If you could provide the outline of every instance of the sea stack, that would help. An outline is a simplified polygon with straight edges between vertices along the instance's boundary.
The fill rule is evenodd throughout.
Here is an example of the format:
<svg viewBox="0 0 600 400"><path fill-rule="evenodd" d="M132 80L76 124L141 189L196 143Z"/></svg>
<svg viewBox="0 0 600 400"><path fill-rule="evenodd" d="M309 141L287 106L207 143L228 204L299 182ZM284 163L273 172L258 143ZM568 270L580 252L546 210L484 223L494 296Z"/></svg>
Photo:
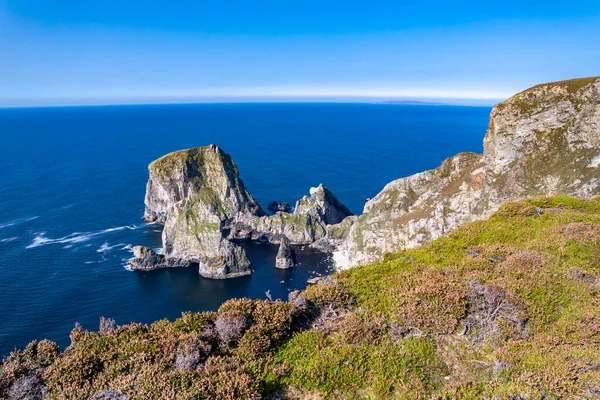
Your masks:
<svg viewBox="0 0 600 400"><path fill-rule="evenodd" d="M295 264L295 257L290 244L312 244L319 241L319 248L329 248L340 240L339 232L346 234L351 223L344 223L352 213L323 185L310 189L310 196L305 196L297 202L293 214L281 210L269 217L247 190L231 157L214 144L168 154L149 164L149 178L146 191L144 220L164 224L162 239L163 252L161 256L148 248L138 247L130 264L133 270L149 270L159 268L198 266L199 274L206 278L221 279L246 275L252 272L245 250L237 243L244 240L254 240L263 243L281 244L278 268L289 268ZM290 210L288 203L277 204L278 209Z"/></svg>
<svg viewBox="0 0 600 400"><path fill-rule="evenodd" d="M148 182L145 203L146 207L144 216L145 220L164 223L163 237L163 255L170 265L188 266L198 264L200 276L219 279L251 274L250 263L243 248L227 240L223 232L238 215L250 215L258 217L265 214L261 207L246 189L239 175L238 170L230 156L214 145L173 152L151 163L149 167L150 178Z"/></svg>
<svg viewBox="0 0 600 400"><path fill-rule="evenodd" d="M287 269L292 267L296 265L296 255L294 249L290 245L289 240L285 237L283 237L280 242L278 253L277 252L275 267L281 269Z"/></svg>

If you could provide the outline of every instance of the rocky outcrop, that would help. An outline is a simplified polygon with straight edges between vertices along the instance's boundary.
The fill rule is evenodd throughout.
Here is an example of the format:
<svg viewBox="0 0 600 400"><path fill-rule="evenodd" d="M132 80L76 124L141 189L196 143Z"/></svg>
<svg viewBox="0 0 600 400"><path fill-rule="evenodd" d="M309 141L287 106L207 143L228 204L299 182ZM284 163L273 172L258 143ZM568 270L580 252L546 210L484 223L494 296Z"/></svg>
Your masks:
<svg viewBox="0 0 600 400"><path fill-rule="evenodd" d="M267 208L269 210L275 212L280 211L284 212L288 212L291 211L292 207L291 206L288 202L284 202L280 203L279 203L275 201L271 202Z"/></svg>
<svg viewBox="0 0 600 400"><path fill-rule="evenodd" d="M223 232L239 215L249 215L257 217L265 214L260 206L246 189L239 175L238 170L230 156L214 145L171 153L151 163L149 167L150 176L147 186L144 219L165 224L162 239L164 256L157 258L142 258L143 262L133 262L138 268L142 266L150 270L151 261L156 260L155 267L199 265L199 274L205 277L218 279L243 275L251 273L250 264L243 248L227 240Z"/></svg>
<svg viewBox="0 0 600 400"><path fill-rule="evenodd" d="M294 243L308 244L328 238L328 225L341 223L351 213L333 194L322 185L311 189L311 194L298 201L293 215L279 210L272 216L267 216L246 188L239 176L238 170L230 156L214 145L171 153L151 163L149 167L150 175L146 192L144 220L163 224L163 254L159 255L147 248L138 247L134 258L129 262L133 270L147 270L172 267L198 265L200 276L216 279L234 277L251 273L250 263L243 248L230 240L250 239L268 243L278 243L283 240ZM289 209L289 203L276 204L278 209Z"/></svg>
<svg viewBox="0 0 600 400"><path fill-rule="evenodd" d="M296 256L295 252L290 245L289 240L285 237L283 237L280 242L278 253L277 252L275 267L281 269L287 269L293 267L296 263Z"/></svg>
<svg viewBox="0 0 600 400"><path fill-rule="evenodd" d="M183 267L190 266L191 264L182 260L171 258L167 259L164 255L156 253L153 249L143 246L133 246L134 258L128 261L130 268L135 271L148 271L163 268Z"/></svg>
<svg viewBox="0 0 600 400"><path fill-rule="evenodd" d="M305 196L297 201L294 213L278 212L271 216L258 217L250 215L241 216L231 225L230 239L247 239L256 240L263 238L272 243L278 243L282 237L286 237L292 244L310 244L316 241L327 237L328 225L341 223L345 217L350 216L351 212L326 188L322 184L317 187L310 189L310 196Z"/></svg>
<svg viewBox="0 0 600 400"><path fill-rule="evenodd" d="M343 268L380 259L387 252L394 252L434 240L469 222L489 217L502 203L538 195L554 195L561 194L584 198L600 196L600 78L589 78L539 85L518 94L493 108L490 118L489 128L484 140L484 154L462 153L444 161L440 167L391 182L375 197L366 203L363 213L350 227L347 237L333 254L338 267Z"/></svg>
<svg viewBox="0 0 600 400"><path fill-rule="evenodd" d="M223 221L234 218L239 213L261 216L265 214L261 207L246 189L239 176L239 172L231 157L218 147L213 145L170 153L156 160L149 165L149 178L146 190L144 220L165 223L167 219L171 208L174 204L192 199L200 201L207 205Z"/></svg>

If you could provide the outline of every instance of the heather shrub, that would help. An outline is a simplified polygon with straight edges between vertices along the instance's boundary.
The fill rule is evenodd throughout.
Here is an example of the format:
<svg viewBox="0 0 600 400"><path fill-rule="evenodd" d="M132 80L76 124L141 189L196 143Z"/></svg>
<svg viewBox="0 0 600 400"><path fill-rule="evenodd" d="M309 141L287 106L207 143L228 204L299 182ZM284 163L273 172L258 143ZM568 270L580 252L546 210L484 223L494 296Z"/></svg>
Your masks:
<svg viewBox="0 0 600 400"><path fill-rule="evenodd" d="M241 338L245 330L249 328L251 322L247 315L237 310L232 309L221 313L215 322L215 327L220 339L225 345L234 344Z"/></svg>
<svg viewBox="0 0 600 400"><path fill-rule="evenodd" d="M110 318L100 317L99 328L99 332L102 334L108 334L116 330L116 324L115 320Z"/></svg>
<svg viewBox="0 0 600 400"><path fill-rule="evenodd" d="M8 357L3 362L0 368L0 398L19 399L42 399L46 392L46 387L42 377L43 369L55 361L59 353L59 348L57 344L48 340L30 342L22 352L15 351Z"/></svg>
<svg viewBox="0 0 600 400"><path fill-rule="evenodd" d="M212 352L212 345L208 342L202 340L200 336L193 336L183 340L178 346L174 366L175 369L198 369L203 367L203 363Z"/></svg>
<svg viewBox="0 0 600 400"><path fill-rule="evenodd" d="M126 394L113 390L103 390L96 393L92 396L91 395L90 400L129 400L129 396Z"/></svg>
<svg viewBox="0 0 600 400"><path fill-rule="evenodd" d="M525 324L527 316L524 304L504 289L495 285L484 286L477 280L473 280L469 285L467 295L469 303L469 309L462 333L468 335L473 342L488 343L495 343L512 338L516 339L523 338L525 334Z"/></svg>

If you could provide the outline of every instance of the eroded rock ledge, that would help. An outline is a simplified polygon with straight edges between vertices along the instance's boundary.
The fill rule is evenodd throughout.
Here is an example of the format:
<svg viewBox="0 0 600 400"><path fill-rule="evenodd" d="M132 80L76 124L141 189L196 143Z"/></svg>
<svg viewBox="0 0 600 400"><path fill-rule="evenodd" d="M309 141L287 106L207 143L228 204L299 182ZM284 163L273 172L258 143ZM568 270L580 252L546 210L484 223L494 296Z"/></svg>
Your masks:
<svg viewBox="0 0 600 400"><path fill-rule="evenodd" d="M164 224L162 239L163 251L162 256L147 248L136 247L133 258L129 263L133 270L149 270L159 268L198 266L200 275L209 278L221 279L251 274L251 267L245 251L237 242L241 240L257 240L262 242L279 243L284 239L292 244L310 244L318 240L329 240L328 227L339 223L352 213L323 185L310 189L310 195L298 200L293 214L281 211L271 216L267 215L245 187L239 176L239 172L230 156L214 145L175 152L164 156L149 165L149 179L146 192L144 220ZM338 239L333 230L331 236L332 240Z"/></svg>

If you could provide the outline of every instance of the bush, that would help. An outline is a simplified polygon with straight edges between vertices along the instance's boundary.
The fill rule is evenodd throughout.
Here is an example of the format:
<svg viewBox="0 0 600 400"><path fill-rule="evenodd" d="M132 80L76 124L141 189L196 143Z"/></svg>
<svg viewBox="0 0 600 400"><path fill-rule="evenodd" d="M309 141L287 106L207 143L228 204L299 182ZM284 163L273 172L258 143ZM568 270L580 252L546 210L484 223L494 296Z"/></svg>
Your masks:
<svg viewBox="0 0 600 400"><path fill-rule="evenodd" d="M499 286L493 285L484 286L477 280L472 280L468 289L469 310L464 327L463 334L468 334L473 341L483 343L496 342L511 338L523 338L525 331L526 314L524 304Z"/></svg>
<svg viewBox="0 0 600 400"><path fill-rule="evenodd" d="M243 312L235 310L231 310L223 313L215 320L215 327L221 341L226 345L235 344L242 336L245 330L249 328L251 321Z"/></svg>

